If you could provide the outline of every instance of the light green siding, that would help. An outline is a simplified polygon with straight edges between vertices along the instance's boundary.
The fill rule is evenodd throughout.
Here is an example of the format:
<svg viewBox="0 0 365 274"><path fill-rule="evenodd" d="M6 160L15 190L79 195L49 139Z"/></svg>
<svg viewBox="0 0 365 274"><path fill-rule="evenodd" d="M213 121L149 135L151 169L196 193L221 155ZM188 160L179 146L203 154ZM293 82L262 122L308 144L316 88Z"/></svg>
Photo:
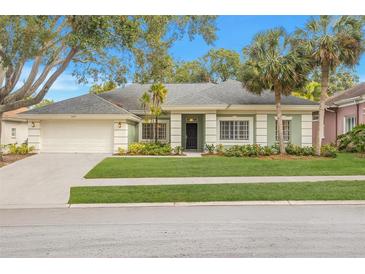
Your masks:
<svg viewBox="0 0 365 274"><path fill-rule="evenodd" d="M134 124L130 123L132 124L128 124L128 145L132 143L138 142L138 124Z"/></svg>
<svg viewBox="0 0 365 274"><path fill-rule="evenodd" d="M204 149L205 131L205 115L203 114L183 114L182 117L182 133L181 138L182 146L185 150L186 144L186 124L187 118L193 118L197 119L197 131L198 136L197 145L199 151L201 151Z"/></svg>
<svg viewBox="0 0 365 274"><path fill-rule="evenodd" d="M291 124L291 126L290 143L298 145L301 145L301 115L299 114L284 114L286 113L282 114L285 116L292 117ZM275 119L276 115L272 114L268 115L267 126L268 135L267 133L268 143L269 147L270 146L276 143L276 134L275 125L276 127Z"/></svg>

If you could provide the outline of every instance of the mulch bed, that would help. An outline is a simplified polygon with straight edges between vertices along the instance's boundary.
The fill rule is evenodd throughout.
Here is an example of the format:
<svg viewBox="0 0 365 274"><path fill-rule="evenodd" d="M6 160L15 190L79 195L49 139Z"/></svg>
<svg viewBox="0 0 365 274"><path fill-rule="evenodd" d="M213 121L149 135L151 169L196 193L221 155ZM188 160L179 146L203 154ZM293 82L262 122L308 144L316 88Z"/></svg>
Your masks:
<svg viewBox="0 0 365 274"><path fill-rule="evenodd" d="M268 156L248 157L241 157L244 158L251 158L263 160L317 160L332 159L327 157L309 156L298 156L285 154L283 155L272 155ZM227 157L227 156L216 154L202 153L201 155L204 157Z"/></svg>
<svg viewBox="0 0 365 274"><path fill-rule="evenodd" d="M23 155L7 154L3 155L3 159L4 160L0 161L0 167L10 164L19 160L21 160L30 156L34 155L34 153L32 154Z"/></svg>

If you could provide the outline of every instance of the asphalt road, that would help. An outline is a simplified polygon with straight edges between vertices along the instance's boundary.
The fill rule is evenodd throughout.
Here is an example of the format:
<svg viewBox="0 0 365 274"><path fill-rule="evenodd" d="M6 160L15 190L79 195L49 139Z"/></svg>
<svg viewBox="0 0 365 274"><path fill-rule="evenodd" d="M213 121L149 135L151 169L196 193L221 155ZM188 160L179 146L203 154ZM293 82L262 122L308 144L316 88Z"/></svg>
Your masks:
<svg viewBox="0 0 365 274"><path fill-rule="evenodd" d="M365 206L238 206L123 208L55 209L36 209L0 210L0 257L365 257Z"/></svg>

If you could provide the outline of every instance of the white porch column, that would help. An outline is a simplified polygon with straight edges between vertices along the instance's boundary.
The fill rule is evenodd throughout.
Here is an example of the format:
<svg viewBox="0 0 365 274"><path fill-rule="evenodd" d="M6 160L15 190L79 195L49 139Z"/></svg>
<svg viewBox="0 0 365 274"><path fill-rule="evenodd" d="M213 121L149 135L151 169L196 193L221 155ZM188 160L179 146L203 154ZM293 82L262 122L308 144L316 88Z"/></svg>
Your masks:
<svg viewBox="0 0 365 274"><path fill-rule="evenodd" d="M312 146L312 115L310 114L303 114L301 118L302 118L301 125L301 143L302 147L305 146Z"/></svg>
<svg viewBox="0 0 365 274"><path fill-rule="evenodd" d="M39 153L41 148L41 126L40 121L35 120L32 120L28 121L28 146L32 146L34 147L34 151L35 153Z"/></svg>
<svg viewBox="0 0 365 274"><path fill-rule="evenodd" d="M128 147L128 124L124 121L115 121L113 127L114 136L113 149L113 153L117 153L118 152L118 148L120 147L127 151Z"/></svg>
<svg viewBox="0 0 365 274"><path fill-rule="evenodd" d="M183 145L181 143L181 137L182 131L181 127L182 123L182 117L181 113L171 113L170 117L171 121L170 141L170 143L172 148Z"/></svg>
<svg viewBox="0 0 365 274"><path fill-rule="evenodd" d="M256 117L256 144L263 146L267 146L267 114L257 114Z"/></svg>
<svg viewBox="0 0 365 274"><path fill-rule="evenodd" d="M216 145L217 143L217 133L218 135L217 128L217 120L216 113L206 113L205 116L205 142L204 147L206 143L207 144L211 145L212 144Z"/></svg>

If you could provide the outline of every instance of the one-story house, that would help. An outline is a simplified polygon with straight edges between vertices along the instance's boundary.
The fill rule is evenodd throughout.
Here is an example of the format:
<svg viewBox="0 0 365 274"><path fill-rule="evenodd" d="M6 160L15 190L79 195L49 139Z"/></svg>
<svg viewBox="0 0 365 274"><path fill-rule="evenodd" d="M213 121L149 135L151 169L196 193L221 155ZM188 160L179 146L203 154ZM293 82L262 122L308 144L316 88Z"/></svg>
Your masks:
<svg viewBox="0 0 365 274"><path fill-rule="evenodd" d="M187 150L203 151L205 144L221 144L228 146L239 144L249 144L272 145L276 142L276 125L275 100L272 92L266 91L259 95L251 93L237 81L229 80L218 84L208 83L180 84L166 84L168 94L163 106L164 113L159 119L157 134L159 141L170 143L172 147L181 146ZM34 109L23 113L22 117L29 119L29 144L35 146L38 152L94 152L113 153L117 152L119 147L127 149L129 144L136 142L145 142L152 141L154 137L154 128L152 122L146 119L146 114L141 105L140 98L144 92L151 88L149 84L132 84L101 94L88 94L58 102L38 109ZM287 142L303 146L312 146L312 113L318 110L318 104L314 102L292 96L282 96L282 108L284 116L284 137Z"/></svg>
<svg viewBox="0 0 365 274"><path fill-rule="evenodd" d="M337 136L347 132L357 125L365 123L365 83L363 83L339 93L329 98L326 102L326 106L324 126L323 143L325 144L336 143ZM313 140L315 140L318 126L318 122L315 121L313 125Z"/></svg>
<svg viewBox="0 0 365 274"><path fill-rule="evenodd" d="M18 117L18 114L23 112L27 110L27 108L21 108L3 113L2 123L1 138L1 145L16 144L21 144L27 141L28 135L28 124L26 119Z"/></svg>

